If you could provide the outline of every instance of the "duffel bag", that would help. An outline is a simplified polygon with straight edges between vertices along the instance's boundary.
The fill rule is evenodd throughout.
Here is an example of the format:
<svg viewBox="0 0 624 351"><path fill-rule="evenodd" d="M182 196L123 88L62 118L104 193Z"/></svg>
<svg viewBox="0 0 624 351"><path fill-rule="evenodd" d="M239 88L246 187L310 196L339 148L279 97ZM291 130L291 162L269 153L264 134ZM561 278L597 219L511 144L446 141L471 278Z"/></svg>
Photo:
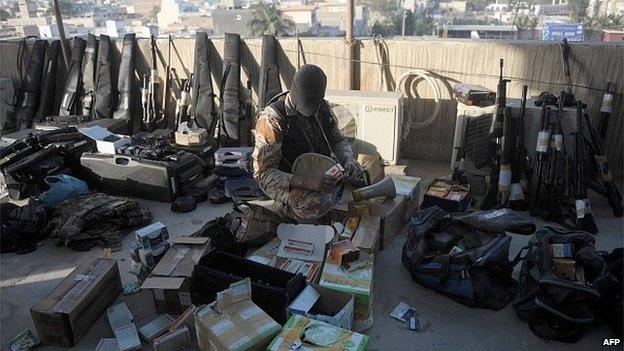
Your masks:
<svg viewBox="0 0 624 351"><path fill-rule="evenodd" d="M459 217L454 217L435 206L425 209L411 220L408 237L402 251L402 260L415 282L449 297L454 300L468 306L499 310L508 304L513 298L516 284L511 275L513 266L509 259L509 250L511 238L505 234L505 228L517 226L524 228L528 226L530 221L508 210L502 212L482 211L472 215L466 221ZM497 225L488 225L487 221L496 219Z"/></svg>
<svg viewBox="0 0 624 351"><path fill-rule="evenodd" d="M612 278L606 263L594 247L595 239L591 234L577 230L567 230L553 225L545 225L540 227L524 249L526 253L522 260L517 292L513 303L517 316L526 322L534 334L543 339L574 343L584 334L587 327L594 322L596 312L605 288L610 284Z"/></svg>

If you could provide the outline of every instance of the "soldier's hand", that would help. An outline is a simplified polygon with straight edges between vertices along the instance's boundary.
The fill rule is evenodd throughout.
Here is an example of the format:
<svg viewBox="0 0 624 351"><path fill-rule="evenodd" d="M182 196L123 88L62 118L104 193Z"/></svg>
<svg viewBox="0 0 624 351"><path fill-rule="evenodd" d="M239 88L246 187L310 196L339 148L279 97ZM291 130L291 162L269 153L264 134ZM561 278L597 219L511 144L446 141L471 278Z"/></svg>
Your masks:
<svg viewBox="0 0 624 351"><path fill-rule="evenodd" d="M363 171L362 167L355 160L351 160L351 161L346 162L344 166L346 175L346 178L347 182L351 183L358 180L359 177Z"/></svg>

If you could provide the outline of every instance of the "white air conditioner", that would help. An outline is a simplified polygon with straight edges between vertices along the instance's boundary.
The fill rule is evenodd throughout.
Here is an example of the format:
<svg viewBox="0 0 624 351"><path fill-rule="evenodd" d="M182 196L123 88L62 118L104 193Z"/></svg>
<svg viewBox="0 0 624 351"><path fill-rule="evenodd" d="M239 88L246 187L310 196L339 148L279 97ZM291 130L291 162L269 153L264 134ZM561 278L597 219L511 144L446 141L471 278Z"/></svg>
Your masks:
<svg viewBox="0 0 624 351"><path fill-rule="evenodd" d="M395 165L398 160L403 116L403 98L401 92L381 92L346 90L347 91L327 90L325 97L338 121L338 126L341 131L351 142L354 152L364 154L378 154L386 164Z"/></svg>

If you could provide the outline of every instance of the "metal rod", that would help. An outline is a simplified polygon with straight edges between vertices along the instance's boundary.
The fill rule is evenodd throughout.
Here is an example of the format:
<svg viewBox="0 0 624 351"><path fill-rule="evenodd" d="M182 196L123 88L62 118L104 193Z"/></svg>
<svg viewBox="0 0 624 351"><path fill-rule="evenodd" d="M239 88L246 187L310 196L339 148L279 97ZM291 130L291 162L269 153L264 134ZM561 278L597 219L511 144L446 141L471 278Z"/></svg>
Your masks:
<svg viewBox="0 0 624 351"><path fill-rule="evenodd" d="M53 5L55 18L59 32L63 57L64 59L66 68L69 69L69 59L70 61L69 47L65 35L63 23L58 0L53 0Z"/></svg>

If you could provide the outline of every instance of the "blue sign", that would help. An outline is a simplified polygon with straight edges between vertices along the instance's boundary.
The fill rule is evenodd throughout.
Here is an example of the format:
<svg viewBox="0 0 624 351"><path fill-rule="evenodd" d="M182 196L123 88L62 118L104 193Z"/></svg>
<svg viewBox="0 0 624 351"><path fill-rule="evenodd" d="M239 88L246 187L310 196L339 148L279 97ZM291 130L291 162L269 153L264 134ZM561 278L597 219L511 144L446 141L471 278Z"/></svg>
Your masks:
<svg viewBox="0 0 624 351"><path fill-rule="evenodd" d="M543 33L543 40L556 41L562 41L565 37L568 41L573 42L584 41L583 25L579 23L572 24L556 23L545 23Z"/></svg>

